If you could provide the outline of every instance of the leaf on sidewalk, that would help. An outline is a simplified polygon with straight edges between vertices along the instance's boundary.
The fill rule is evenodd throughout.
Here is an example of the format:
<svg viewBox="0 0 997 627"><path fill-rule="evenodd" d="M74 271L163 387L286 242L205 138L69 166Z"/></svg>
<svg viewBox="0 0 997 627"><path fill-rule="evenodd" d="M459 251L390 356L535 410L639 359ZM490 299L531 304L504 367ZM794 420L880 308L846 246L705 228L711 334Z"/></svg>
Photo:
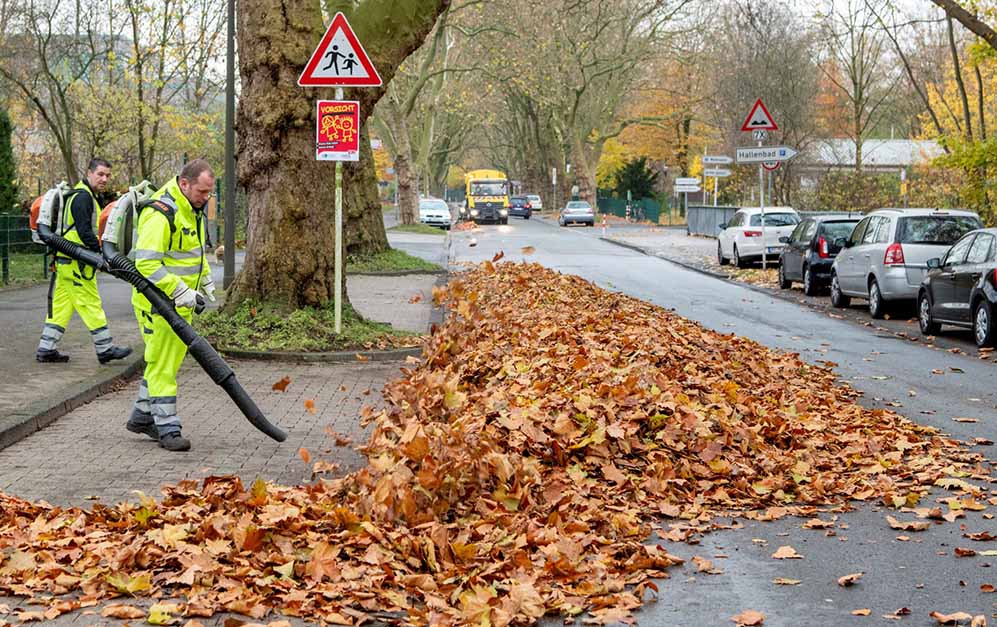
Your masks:
<svg viewBox="0 0 997 627"><path fill-rule="evenodd" d="M730 618L739 627L750 627L764 624L765 616L763 613L753 610L746 610Z"/></svg>
<svg viewBox="0 0 997 627"><path fill-rule="evenodd" d="M276 382L272 385L272 390L280 392L285 392L287 388L291 382L291 378L288 376L283 376L280 380Z"/></svg>
<svg viewBox="0 0 997 627"><path fill-rule="evenodd" d="M862 572L858 572L847 575L838 578L837 582L839 586L845 587L849 587L853 585L859 581L862 577L864 573Z"/></svg>
<svg viewBox="0 0 997 627"><path fill-rule="evenodd" d="M314 399L304 399L304 407L306 411L313 415L316 414L316 407Z"/></svg>
<svg viewBox="0 0 997 627"><path fill-rule="evenodd" d="M772 558L781 560L788 559L801 559L803 558L792 546L784 545L778 548L775 553L772 554Z"/></svg>

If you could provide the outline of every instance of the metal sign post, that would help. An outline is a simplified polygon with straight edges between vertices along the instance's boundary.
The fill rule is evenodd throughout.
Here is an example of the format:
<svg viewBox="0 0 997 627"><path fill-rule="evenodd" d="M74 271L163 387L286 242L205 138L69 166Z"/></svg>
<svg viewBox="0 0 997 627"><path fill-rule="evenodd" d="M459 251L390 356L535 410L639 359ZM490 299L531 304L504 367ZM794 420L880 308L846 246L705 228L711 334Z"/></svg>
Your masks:
<svg viewBox="0 0 997 627"><path fill-rule="evenodd" d="M342 307L342 282L343 268L342 253L343 249L342 234L342 177L343 161L336 161L335 180L335 252L334 263L335 267L334 284L334 290L335 334L341 334ZM335 92L336 100L343 100L343 91L342 87L337 87Z"/></svg>

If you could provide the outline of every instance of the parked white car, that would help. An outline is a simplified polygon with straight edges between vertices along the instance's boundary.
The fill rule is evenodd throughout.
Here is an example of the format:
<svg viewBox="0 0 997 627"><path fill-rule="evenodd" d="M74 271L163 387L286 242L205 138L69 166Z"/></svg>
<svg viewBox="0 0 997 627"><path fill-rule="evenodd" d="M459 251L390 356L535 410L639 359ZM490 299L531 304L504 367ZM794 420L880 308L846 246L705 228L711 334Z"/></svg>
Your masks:
<svg viewBox="0 0 997 627"><path fill-rule="evenodd" d="M739 209L728 223L720 225L721 231L718 237L717 257L720 265L726 265L730 260L739 268L745 267L750 263L761 261L763 256L772 261L778 261L784 245L779 241L779 237L788 237L800 222L800 216L792 207L764 207L764 227L761 207Z"/></svg>
<svg viewBox="0 0 997 627"><path fill-rule="evenodd" d="M832 265L831 286L831 302L834 307L848 307L852 297L868 299L870 313L873 318L882 318L887 312L890 301L913 300L917 297L922 280L927 273L929 259L943 257L950 247L965 234L983 226L978 215L973 211L923 208L890 208L877 210L869 214L858 223L848 238L841 241L842 248Z"/></svg>
<svg viewBox="0 0 997 627"><path fill-rule="evenodd" d="M526 197L530 203L533 212L539 212L543 210L543 205L542 200L540 196L536 194L526 194Z"/></svg>
<svg viewBox="0 0 997 627"><path fill-rule="evenodd" d="M450 209L446 202L437 198L421 198L419 202L419 219L421 223L446 229L449 229L452 221L452 217Z"/></svg>

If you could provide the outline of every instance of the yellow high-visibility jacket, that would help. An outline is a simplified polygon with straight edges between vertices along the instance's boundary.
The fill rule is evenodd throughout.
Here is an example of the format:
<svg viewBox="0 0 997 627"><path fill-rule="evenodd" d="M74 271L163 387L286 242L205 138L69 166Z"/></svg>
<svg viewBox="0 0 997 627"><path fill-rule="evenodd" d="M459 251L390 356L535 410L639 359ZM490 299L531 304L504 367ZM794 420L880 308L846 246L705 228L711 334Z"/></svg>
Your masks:
<svg viewBox="0 0 997 627"><path fill-rule="evenodd" d="M137 239L134 247L135 263L140 273L152 282L170 298L181 280L192 289L198 290L210 273L210 268L204 252L204 244L206 240L205 219L202 212L194 210L179 188L178 179L174 178L152 195L151 199L160 201L165 208L157 203L144 207L138 218ZM133 290L132 304L146 311L151 311L152 307L148 300L136 290Z"/></svg>

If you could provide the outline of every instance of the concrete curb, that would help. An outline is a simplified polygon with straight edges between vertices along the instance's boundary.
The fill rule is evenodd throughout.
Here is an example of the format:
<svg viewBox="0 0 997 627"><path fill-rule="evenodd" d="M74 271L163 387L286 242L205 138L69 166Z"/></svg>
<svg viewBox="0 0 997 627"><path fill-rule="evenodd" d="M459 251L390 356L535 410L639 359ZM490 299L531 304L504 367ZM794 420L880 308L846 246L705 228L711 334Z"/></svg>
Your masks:
<svg viewBox="0 0 997 627"><path fill-rule="evenodd" d="M264 361L285 361L315 363L342 363L364 361L371 361L378 362L403 360L410 356L418 357L422 355L422 348L418 347L384 350L368 350L317 352L305 352L253 351L219 348L218 351L225 356L234 358ZM358 355L367 359L361 360L356 359Z"/></svg>
<svg viewBox="0 0 997 627"><path fill-rule="evenodd" d="M88 380L72 385L53 389L53 398L33 402L12 413L0 416L0 450L12 445L49 425L62 416L110 391L119 384L139 374L145 365L140 353L122 363L111 366L102 366L102 371Z"/></svg>
<svg viewBox="0 0 997 627"><path fill-rule="evenodd" d="M395 271L373 272L350 272L345 275L348 276L387 276L391 277L417 275L445 275L448 271L442 268L438 270L415 270Z"/></svg>

